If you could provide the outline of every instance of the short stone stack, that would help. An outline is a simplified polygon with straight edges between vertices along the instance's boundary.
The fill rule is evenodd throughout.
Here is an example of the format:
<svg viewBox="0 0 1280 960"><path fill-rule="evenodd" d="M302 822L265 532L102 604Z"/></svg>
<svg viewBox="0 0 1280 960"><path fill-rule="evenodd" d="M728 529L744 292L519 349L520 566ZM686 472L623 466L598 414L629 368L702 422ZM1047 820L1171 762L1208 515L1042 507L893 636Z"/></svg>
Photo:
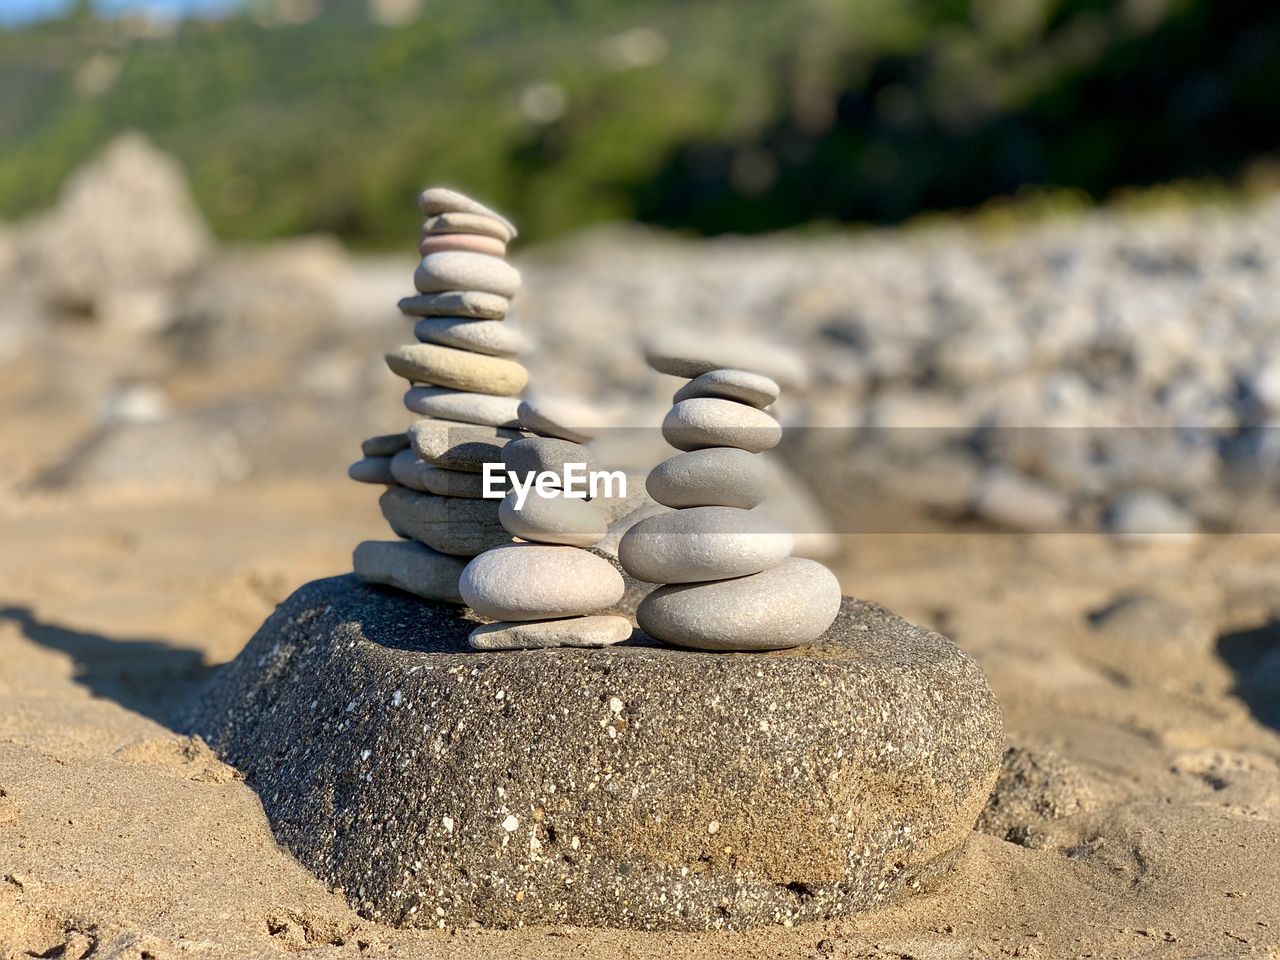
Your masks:
<svg viewBox="0 0 1280 960"><path fill-rule="evenodd" d="M636 615L641 628L652 637L678 646L717 651L758 651L800 646L817 640L831 626L841 607L841 592L836 576L816 561L792 557L793 536L753 510L768 494L768 471L758 454L778 445L782 427L766 409L780 396L780 386L768 377L746 370L721 368L690 358L650 359L655 369L687 378L662 426L663 438L682 453L663 462L650 473L646 484L650 497L675 511L645 518L626 532L619 545L619 560L634 578L662 585L640 602Z"/></svg>
<svg viewBox="0 0 1280 960"><path fill-rule="evenodd" d="M624 580L610 562L586 550L604 539L608 525L606 516L588 500L569 496L558 486L546 496L531 488L519 510L517 491L508 492L499 507L498 517L506 532L518 540L492 549L471 561L463 571L459 586L463 598L474 611L497 622L473 629L468 642L474 649L528 649L552 647L602 647L630 638L633 626L625 617L595 613L619 603L625 591ZM579 428L562 425L546 407L526 403L519 405L520 426L537 436L513 440L501 450L507 472L522 483L545 472L563 477L566 464L581 464L584 472L597 469L594 458L584 443L591 438Z"/></svg>
<svg viewBox="0 0 1280 960"><path fill-rule="evenodd" d="M364 581L393 586L424 598L462 603L458 582L467 560L511 539L499 520L499 501L482 497L484 463L500 463L502 446L525 435L519 429L519 396L528 381L527 369L516 359L525 347L520 333L504 321L512 298L520 287L520 274L504 260L507 245L518 233L502 215L455 191L432 187L421 194L418 205L426 218L419 247L422 260L413 277L418 294L399 301L400 311L415 320L416 343L393 350L385 357L390 370L411 383L403 401L409 412L423 416L404 433L372 438L363 445L364 458L349 469L351 479L387 486L380 499L381 511L400 541L366 541L354 550L354 571Z"/></svg>

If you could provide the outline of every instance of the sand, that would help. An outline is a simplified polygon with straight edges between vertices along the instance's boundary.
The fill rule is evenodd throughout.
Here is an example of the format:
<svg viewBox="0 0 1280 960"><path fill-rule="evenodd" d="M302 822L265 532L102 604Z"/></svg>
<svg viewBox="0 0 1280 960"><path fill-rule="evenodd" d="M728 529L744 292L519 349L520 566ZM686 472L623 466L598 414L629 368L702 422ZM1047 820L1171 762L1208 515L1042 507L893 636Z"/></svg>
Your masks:
<svg viewBox="0 0 1280 960"><path fill-rule="evenodd" d="M209 497L80 506L69 495L9 498L0 526L0 859L0 957L239 957L309 951L328 956L719 956L728 951L743 957L1280 956L1280 734L1258 722L1232 689L1237 678L1212 643L1201 656L1152 665L1146 678L1126 675L1092 649L1086 614L1133 586L1176 599L1224 635L1264 623L1280 593L1266 578L1280 551L1273 538L1224 537L1162 547L1127 547L1096 536L1020 537L980 533L850 538L838 571L845 589L947 632L982 662L1002 703L1011 744L1056 753L1078 778L1069 815L1044 825L1033 848L975 832L956 871L939 889L854 921L728 934L678 935L571 929L405 932L365 923L275 844L255 793L202 744L171 732L163 719L217 664L231 658L276 602L305 580L347 569L350 545L381 530L370 492L336 476L328 480L261 480L227 487Z"/></svg>

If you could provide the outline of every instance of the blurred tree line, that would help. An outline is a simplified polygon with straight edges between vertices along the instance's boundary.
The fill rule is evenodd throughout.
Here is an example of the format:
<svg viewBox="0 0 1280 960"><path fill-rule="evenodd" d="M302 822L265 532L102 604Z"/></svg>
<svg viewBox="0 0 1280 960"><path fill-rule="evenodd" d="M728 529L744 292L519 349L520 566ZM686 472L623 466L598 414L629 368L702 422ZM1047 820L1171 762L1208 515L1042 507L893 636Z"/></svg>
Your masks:
<svg viewBox="0 0 1280 960"><path fill-rule="evenodd" d="M1028 185L1074 188L1099 199L1118 187L1189 177L1229 177L1280 143L1280 6L1241 0L697 0L425 0L417 17L394 27L379 23L358 0L317 7L319 16L264 19L272 4L261 0L242 15L219 21L164 22L97 18L83 6L72 15L0 34L0 216L15 217L51 202L63 177L122 128L140 129L184 161L207 217L222 236L249 240L323 229L363 246L404 245L418 218L411 199L424 183L453 183L511 211L530 239L545 239L600 220L631 218L708 233L769 230L817 220L893 222L926 211L968 207Z"/></svg>

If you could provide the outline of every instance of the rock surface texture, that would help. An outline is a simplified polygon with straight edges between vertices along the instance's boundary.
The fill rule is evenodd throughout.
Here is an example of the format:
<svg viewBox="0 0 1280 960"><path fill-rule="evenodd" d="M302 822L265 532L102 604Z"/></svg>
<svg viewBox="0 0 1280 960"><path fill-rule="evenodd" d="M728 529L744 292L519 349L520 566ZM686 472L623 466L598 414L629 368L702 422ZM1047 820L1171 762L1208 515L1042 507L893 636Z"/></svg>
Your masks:
<svg viewBox="0 0 1280 960"><path fill-rule="evenodd" d="M945 874L967 839L999 771L1004 747L999 710L977 666L945 639L876 607L846 598L833 625L815 643L787 652L729 656L674 650L633 640L598 650L469 651L467 637L476 625L457 606L416 601L347 576L307 584L283 604L198 702L185 725L247 774L281 843L371 919L402 926L439 927L559 924L679 930L725 929L844 916L884 904Z"/></svg>
<svg viewBox="0 0 1280 960"><path fill-rule="evenodd" d="M408 412L422 416L406 432L372 438L361 446L364 457L348 470L352 480L388 486L379 503L392 531L404 540L361 544L353 558L355 573L368 582L393 586L426 599L460 603L459 579L466 559L512 539L499 522L497 500L485 500L482 478L485 463L499 463L502 446L522 436L516 411L529 374L516 358L525 344L522 336L505 322L507 307L520 285L520 274L503 259L508 243L516 237L515 227L499 214L454 190L430 187L418 199L425 217L419 251L423 258L414 278L419 295L402 299L400 309L413 322L417 343L398 347L385 355L389 370L410 382L403 402ZM406 549L403 544L422 545L422 550Z"/></svg>
<svg viewBox="0 0 1280 960"><path fill-rule="evenodd" d="M672 644L704 650L749 651L781 649L813 642L832 624L840 607L840 586L835 576L818 562L791 557L796 538L755 508L767 496L765 466L756 455L779 444L782 428L766 408L781 394L777 381L761 373L715 366L709 355L690 348L682 352L675 349L649 350L648 359L654 370L690 379L673 396L674 405L661 426L666 441L683 452L655 467L645 485L655 501L676 511L642 518L619 541L619 559L627 573L638 580L664 584L640 601L636 617L646 634ZM758 346L747 351L787 374L791 365L785 352Z"/></svg>

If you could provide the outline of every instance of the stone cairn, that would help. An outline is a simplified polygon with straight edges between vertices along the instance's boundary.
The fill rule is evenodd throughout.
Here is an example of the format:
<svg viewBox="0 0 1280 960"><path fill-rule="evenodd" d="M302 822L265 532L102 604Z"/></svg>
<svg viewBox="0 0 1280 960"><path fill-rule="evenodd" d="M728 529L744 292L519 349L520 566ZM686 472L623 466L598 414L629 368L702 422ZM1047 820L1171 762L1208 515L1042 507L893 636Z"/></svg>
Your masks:
<svg viewBox="0 0 1280 960"><path fill-rule="evenodd" d="M628 530L619 543L619 558L625 570L636 579L663 585L641 600L636 615L641 628L650 636L673 645L715 651L771 650L802 645L816 640L833 624L842 603L838 579L819 562L790 556L795 538L752 510L767 497L769 481L767 466L758 455L778 444L782 427L766 409L777 400L781 389L773 379L747 370L721 368L691 357L649 355L653 368L689 380L677 393L661 428L666 441L682 452L655 467L645 484L652 499L675 510L645 518Z"/></svg>
<svg viewBox="0 0 1280 960"><path fill-rule="evenodd" d="M519 395L528 381L527 369L515 359L526 348L522 336L505 318L521 277L504 259L507 245L518 233L502 215L455 191L433 187L421 193L418 204L426 218L419 247L422 260L413 277L418 294L399 301L400 312L415 320L416 343L399 347L385 356L391 371L411 382L403 403L410 412L422 416L405 432L371 438L362 445L363 458L348 470L352 480L387 486L379 501L382 513L401 541L364 541L354 551L354 571L364 581L389 585L427 599L462 603L458 582L468 559L511 539L499 521L499 501L484 498L483 471L485 462L501 463L501 447L524 436L519 428Z"/></svg>
<svg viewBox="0 0 1280 960"><path fill-rule="evenodd" d="M500 501L484 497L484 466L489 462L523 478L549 471L563 477L565 463L583 464L583 472L596 469L581 428L569 427L554 407L520 400L529 375L516 359L526 344L505 318L521 277L503 258L516 227L494 211L454 191L432 187L419 196L419 205L426 218L419 250L423 258L414 279L419 294L400 301L401 312L415 318L417 343L398 348L385 357L391 370L411 383L403 401L409 411L423 416L404 433L373 437L362 445L363 458L349 468L352 479L387 486L379 501L384 517L401 540L363 542L354 550L354 571L364 581L392 586L426 599L466 604L481 616L500 621L476 628L470 640L477 649L519 649L554 646L602 646L628 638L633 630L625 617L587 614L615 605L625 592L622 577L608 561L585 550L602 540L608 529L605 514L584 499L528 489L520 510L515 489Z"/></svg>

